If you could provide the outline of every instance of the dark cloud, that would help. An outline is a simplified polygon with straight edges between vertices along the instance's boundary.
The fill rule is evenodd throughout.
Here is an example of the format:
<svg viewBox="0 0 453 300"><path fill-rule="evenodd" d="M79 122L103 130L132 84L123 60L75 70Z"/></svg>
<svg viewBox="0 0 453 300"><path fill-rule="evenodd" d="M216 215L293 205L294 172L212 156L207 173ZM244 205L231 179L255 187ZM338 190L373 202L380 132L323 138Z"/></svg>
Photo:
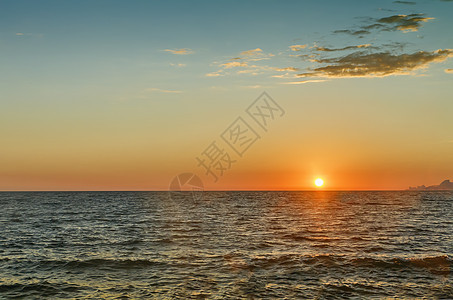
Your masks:
<svg viewBox="0 0 453 300"><path fill-rule="evenodd" d="M398 50L402 51L405 47L409 45L411 43L403 42L392 42L390 43L382 44L382 48L383 47L390 49Z"/></svg>
<svg viewBox="0 0 453 300"><path fill-rule="evenodd" d="M394 75L417 75L417 70L427 68L430 64L443 61L453 56L453 49L430 51L407 52L406 47L412 43L395 41L384 43L378 43L374 37L369 43L358 45L343 45L335 47L317 45L305 49L312 54L298 57L314 64L314 67L306 69L306 71L297 75L298 77L329 78L364 77L382 77ZM352 29L337 30L333 33L342 33L351 35L357 38L373 37L378 33L387 31L402 32L411 32L418 31L423 24L432 19L420 13L412 14L394 14L386 17L376 18L362 18L362 25ZM394 3L415 4L411 1L396 1ZM449 73L450 69L445 70Z"/></svg>
<svg viewBox="0 0 453 300"><path fill-rule="evenodd" d="M382 18L377 20L377 25L385 24L389 26L386 27L384 26L383 30L388 31L400 30L401 31L417 31L421 27L422 23L434 18L424 17L424 14L413 14L409 15L395 15L388 17Z"/></svg>
<svg viewBox="0 0 453 300"><path fill-rule="evenodd" d="M368 30L379 29L383 30L388 28L384 25L376 23L377 24L373 24L365 26L363 28Z"/></svg>
<svg viewBox="0 0 453 300"><path fill-rule="evenodd" d="M441 62L453 56L453 50L447 49L430 52L421 51L410 54L393 54L389 52L371 53L367 53L362 51L358 51L342 57L317 59L314 62L324 65L313 69L305 73L298 74L299 77L329 77L333 78L352 77L381 77L393 75L407 75L412 74L414 70L425 68L431 63Z"/></svg>
<svg viewBox="0 0 453 300"><path fill-rule="evenodd" d="M334 48L318 47L314 47L315 50L318 51L328 52L341 51L356 49L361 48L369 48L372 46L369 44L361 44L363 45L348 46L340 48Z"/></svg>
<svg viewBox="0 0 453 300"><path fill-rule="evenodd" d="M407 1L393 1L393 3L402 4L411 5L415 5L416 3L417 2Z"/></svg>
<svg viewBox="0 0 453 300"><path fill-rule="evenodd" d="M313 54L307 54L291 55L291 56L300 58L304 60L308 60L317 57L315 56L319 56L320 55L315 53Z"/></svg>
<svg viewBox="0 0 453 300"><path fill-rule="evenodd" d="M371 32L367 30L337 30L333 32L336 33L344 33L357 36L368 34Z"/></svg>
<svg viewBox="0 0 453 300"><path fill-rule="evenodd" d="M394 15L387 17L377 19L369 18L368 21L371 24L360 26L359 29L351 30L337 30L333 33L343 33L352 35L357 36L361 36L369 34L373 31L401 31L405 32L414 31L412 32L418 31L422 24L434 18L425 17L425 15L421 13L405 15Z"/></svg>

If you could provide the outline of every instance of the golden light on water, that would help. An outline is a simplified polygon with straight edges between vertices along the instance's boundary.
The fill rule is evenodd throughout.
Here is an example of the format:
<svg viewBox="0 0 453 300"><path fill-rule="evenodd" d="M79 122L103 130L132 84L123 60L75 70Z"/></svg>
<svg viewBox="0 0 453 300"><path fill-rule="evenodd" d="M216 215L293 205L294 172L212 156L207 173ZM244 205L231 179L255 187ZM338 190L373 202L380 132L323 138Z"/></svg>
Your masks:
<svg viewBox="0 0 453 300"><path fill-rule="evenodd" d="M317 178L315 181L315 185L318 187L322 187L324 184L324 180L320 178Z"/></svg>

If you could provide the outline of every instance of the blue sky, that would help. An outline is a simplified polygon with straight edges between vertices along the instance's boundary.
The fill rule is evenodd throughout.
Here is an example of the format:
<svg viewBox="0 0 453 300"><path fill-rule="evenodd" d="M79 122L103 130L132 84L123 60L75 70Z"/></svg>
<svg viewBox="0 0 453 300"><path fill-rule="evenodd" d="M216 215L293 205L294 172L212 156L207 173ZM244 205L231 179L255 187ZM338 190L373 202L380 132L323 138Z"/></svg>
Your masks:
<svg viewBox="0 0 453 300"><path fill-rule="evenodd" d="M177 89L209 85L210 81L200 80L197 76L214 71L213 63L225 62L243 51L259 48L266 53L279 54L274 65L299 67L310 65L287 56L288 46L295 44L343 46L352 43L382 43L394 41L410 43L408 49L429 51L448 48L453 39L448 31L451 24L449 13L451 3L439 1L427 1L411 5L397 4L387 1L249 1L245 2L235 1L222 2L206 1L185 2L179 1L138 1L127 3L123 1L39 1L2 1L1 21L2 61L6 82L24 75L36 82L37 76L45 85L48 81L65 83L70 82L85 84L94 77L98 83L113 84L123 82L125 77L143 84L148 80L161 81L164 89ZM355 28L367 17L376 17L415 12L436 18L423 26L423 31L402 34L398 32L380 33L360 39L331 33L336 30ZM175 57L162 50L188 48L193 50L193 55ZM168 68L169 64L184 65L188 68ZM239 78L244 81L256 83L256 79ZM173 80L177 78L181 79L179 85ZM269 78L260 78L263 83Z"/></svg>

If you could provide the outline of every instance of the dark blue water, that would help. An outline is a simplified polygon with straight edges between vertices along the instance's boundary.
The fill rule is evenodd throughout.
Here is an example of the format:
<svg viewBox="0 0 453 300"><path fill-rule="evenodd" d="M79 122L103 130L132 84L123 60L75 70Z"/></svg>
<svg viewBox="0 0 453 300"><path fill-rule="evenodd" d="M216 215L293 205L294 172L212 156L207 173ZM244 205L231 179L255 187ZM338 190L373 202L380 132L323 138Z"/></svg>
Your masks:
<svg viewBox="0 0 453 300"><path fill-rule="evenodd" d="M0 193L0 298L88 298L92 299L145 298L200 298L231 299L244 298L361 299L402 298L453 299L453 192L205 192L202 199L193 198L191 193L174 193L171 198L164 192L31 192L27 193Z"/></svg>

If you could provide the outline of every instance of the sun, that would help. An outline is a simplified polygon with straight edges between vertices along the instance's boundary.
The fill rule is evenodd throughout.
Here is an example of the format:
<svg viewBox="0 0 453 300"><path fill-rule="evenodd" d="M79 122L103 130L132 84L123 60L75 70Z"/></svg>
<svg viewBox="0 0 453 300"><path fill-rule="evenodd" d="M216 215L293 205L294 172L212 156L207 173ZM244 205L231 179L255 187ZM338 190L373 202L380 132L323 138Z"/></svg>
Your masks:
<svg viewBox="0 0 453 300"><path fill-rule="evenodd" d="M315 181L315 185L318 187L322 187L324 184L324 183L323 179L319 178L318 177Z"/></svg>

